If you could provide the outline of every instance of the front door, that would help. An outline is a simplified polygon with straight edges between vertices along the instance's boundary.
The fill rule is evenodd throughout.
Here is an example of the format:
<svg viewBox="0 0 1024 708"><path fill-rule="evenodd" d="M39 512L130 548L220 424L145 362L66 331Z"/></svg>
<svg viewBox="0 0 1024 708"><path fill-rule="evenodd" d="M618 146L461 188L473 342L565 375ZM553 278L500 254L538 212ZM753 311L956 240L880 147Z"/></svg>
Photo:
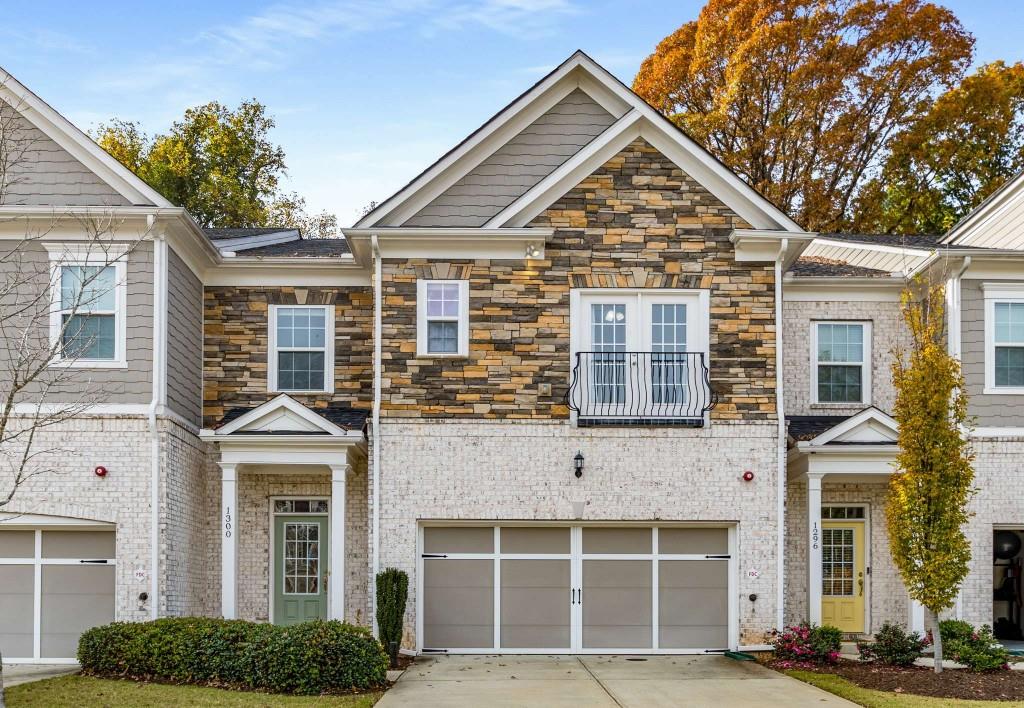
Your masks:
<svg viewBox="0 0 1024 708"><path fill-rule="evenodd" d="M327 616L328 516L302 515L278 515L274 517L274 603L273 620L275 624L290 625Z"/></svg>
<svg viewBox="0 0 1024 708"><path fill-rule="evenodd" d="M864 521L824 521L822 525L822 623L836 627L847 633L861 633L865 631L864 618L865 564L864 541Z"/></svg>

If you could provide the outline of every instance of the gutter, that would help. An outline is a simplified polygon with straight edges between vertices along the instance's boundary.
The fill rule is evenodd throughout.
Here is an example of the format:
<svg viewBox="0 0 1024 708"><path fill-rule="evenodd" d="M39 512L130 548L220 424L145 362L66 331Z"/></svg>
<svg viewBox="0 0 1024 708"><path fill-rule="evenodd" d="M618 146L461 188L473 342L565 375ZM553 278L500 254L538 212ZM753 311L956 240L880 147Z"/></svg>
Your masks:
<svg viewBox="0 0 1024 708"><path fill-rule="evenodd" d="M166 350L167 243L162 232L158 234L151 234L153 239L153 351L152 398L148 408L148 416L151 438L151 509L150 612L151 619L157 619L159 615L159 576L160 468L161 464L160 439L157 423L157 414L163 406L166 396L165 356ZM150 214L147 218L147 228L151 233L156 219Z"/></svg>
<svg viewBox="0 0 1024 708"><path fill-rule="evenodd" d="M777 482L777 592L776 627L784 627L784 558L785 536L784 532L785 510L785 492L787 465L787 454L786 445L787 439L784 406L783 333L783 267L789 244L789 238L783 238L780 243L779 252L775 262L776 346L776 403L778 426L777 457L778 461Z"/></svg>
<svg viewBox="0 0 1024 708"><path fill-rule="evenodd" d="M382 380L382 346L381 342L382 330L382 269L380 249L377 234L370 236L374 268L374 378L372 420L373 450L372 498L371 505L373 543L372 550L370 587L374 589L371 593L371 617L374 636L380 636L376 618L377 614L376 578L380 568L380 450L382 438L380 431L380 415Z"/></svg>

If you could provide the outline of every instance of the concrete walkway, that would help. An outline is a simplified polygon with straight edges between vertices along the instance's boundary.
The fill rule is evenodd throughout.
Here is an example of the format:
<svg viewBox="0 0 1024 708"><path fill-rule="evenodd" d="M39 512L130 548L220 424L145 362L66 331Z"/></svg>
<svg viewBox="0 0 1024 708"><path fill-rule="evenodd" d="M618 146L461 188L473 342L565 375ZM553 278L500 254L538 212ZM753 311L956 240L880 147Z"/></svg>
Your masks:
<svg viewBox="0 0 1024 708"><path fill-rule="evenodd" d="M570 706L666 708L676 706L779 706L784 708L850 706L854 704L751 662L740 662L718 656L657 656L639 657L609 656L505 656L448 656L419 658L377 704L377 708L396 708L400 706L487 708L530 706L566 707Z"/></svg>
<svg viewBox="0 0 1024 708"><path fill-rule="evenodd" d="M3 664L3 678L5 687L15 686L24 683L41 680L78 672L81 668L76 664Z"/></svg>

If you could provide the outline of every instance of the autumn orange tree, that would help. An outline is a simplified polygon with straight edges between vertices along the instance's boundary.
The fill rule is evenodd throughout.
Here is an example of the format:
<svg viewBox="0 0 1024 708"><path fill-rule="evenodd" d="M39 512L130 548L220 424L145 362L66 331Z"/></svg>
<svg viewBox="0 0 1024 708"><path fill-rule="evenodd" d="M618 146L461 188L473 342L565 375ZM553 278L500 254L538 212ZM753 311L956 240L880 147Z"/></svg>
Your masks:
<svg viewBox="0 0 1024 708"><path fill-rule="evenodd" d="M752 185L810 230L837 230L848 226L860 191L884 158L890 141L927 113L936 94L957 84L971 61L974 40L948 9L919 0L710 0L695 21L688 22L663 40L641 66L633 88Z"/></svg>
<svg viewBox="0 0 1024 708"><path fill-rule="evenodd" d="M962 82L939 97L927 113L909 129L895 138L881 174L869 183L862 194L856 214L859 224L882 231L904 233L920 232L943 233L1024 167L1024 64L995 62L981 67Z"/></svg>

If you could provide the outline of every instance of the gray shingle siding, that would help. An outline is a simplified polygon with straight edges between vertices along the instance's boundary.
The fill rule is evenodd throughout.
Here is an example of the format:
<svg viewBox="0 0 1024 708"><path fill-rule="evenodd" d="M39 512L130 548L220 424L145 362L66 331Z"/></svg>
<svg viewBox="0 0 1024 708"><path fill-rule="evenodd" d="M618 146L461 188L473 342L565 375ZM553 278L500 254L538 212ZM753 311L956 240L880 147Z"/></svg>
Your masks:
<svg viewBox="0 0 1024 708"><path fill-rule="evenodd" d="M4 171L7 184L0 200L6 205L57 206L125 206L131 203L70 154L14 110L10 104L0 100L0 119L3 123L6 139L9 143L8 152L18 156Z"/></svg>
<svg viewBox="0 0 1024 708"><path fill-rule="evenodd" d="M975 418L975 425L979 427L1015 427L1024 425L1024 395L984 395L985 374L984 294L981 285L982 281L964 279L961 286L962 367L969 399L968 413ZM1020 284L1024 289L1024 280Z"/></svg>
<svg viewBox="0 0 1024 708"><path fill-rule="evenodd" d="M437 227L474 227L482 225L544 178L612 124L616 119L580 89L576 89L407 221L404 226Z"/></svg>
<svg viewBox="0 0 1024 708"><path fill-rule="evenodd" d="M167 388L168 406L176 413L195 425L201 424L202 391L203 288L200 281L173 249L168 249L168 337Z"/></svg>

